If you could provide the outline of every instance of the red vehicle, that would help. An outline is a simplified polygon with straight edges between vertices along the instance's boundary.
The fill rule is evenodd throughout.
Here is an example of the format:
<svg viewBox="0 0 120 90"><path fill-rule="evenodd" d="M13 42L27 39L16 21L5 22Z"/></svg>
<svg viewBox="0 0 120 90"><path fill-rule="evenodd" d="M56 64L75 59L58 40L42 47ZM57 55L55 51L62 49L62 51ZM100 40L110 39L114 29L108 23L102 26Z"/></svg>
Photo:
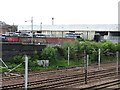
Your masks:
<svg viewBox="0 0 120 90"><path fill-rule="evenodd" d="M65 38L59 37L41 37L43 38L39 37L40 38L37 37L33 38L33 39L30 37L22 37L10 36L6 36L5 41L8 42L18 42L27 43L31 43L32 39L34 41L32 42L37 43L48 44L60 44L66 41L73 41L76 39L74 38L70 38L66 37L68 38L64 37Z"/></svg>

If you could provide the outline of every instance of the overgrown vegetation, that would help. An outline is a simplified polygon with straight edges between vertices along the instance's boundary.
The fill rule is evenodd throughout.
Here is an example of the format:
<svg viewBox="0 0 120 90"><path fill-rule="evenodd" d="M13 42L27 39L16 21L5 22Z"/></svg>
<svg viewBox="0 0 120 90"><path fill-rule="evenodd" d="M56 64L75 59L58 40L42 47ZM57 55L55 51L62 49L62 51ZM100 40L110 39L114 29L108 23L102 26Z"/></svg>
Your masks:
<svg viewBox="0 0 120 90"><path fill-rule="evenodd" d="M109 41L96 42L92 41L84 41L76 40L72 42L66 42L61 46L54 46L56 47L49 46L44 49L43 49L42 53L38 53L36 50L32 56L28 56L29 60L29 71L36 70L52 69L55 68L68 67L68 61L67 63L68 55L68 46L70 49L70 64L69 66L83 65L84 61L84 57L85 53L84 52L89 55L89 63L96 63L98 59L98 50L100 47L101 51L101 61L102 63L110 61L112 61L116 60L116 51L120 51L120 43L113 43ZM11 59L6 62L6 63L9 67L7 68L11 69L15 67L19 64L21 63L23 64L16 69L12 72L24 72L24 62L25 58L24 55L18 55L16 56L15 56ZM37 60L49 60L49 67L45 68L41 66L38 65ZM6 68L2 69L4 72L8 72L8 69L4 69Z"/></svg>

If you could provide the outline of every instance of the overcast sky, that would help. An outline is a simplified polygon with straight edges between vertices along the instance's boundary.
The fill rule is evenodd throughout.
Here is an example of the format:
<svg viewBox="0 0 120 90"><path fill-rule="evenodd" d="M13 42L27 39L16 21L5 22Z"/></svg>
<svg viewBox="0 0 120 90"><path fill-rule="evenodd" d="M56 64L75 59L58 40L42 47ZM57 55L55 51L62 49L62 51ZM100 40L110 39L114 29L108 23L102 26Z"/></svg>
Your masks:
<svg viewBox="0 0 120 90"><path fill-rule="evenodd" d="M117 24L118 22L118 1L120 0L0 0L0 21L3 21L7 23L8 24L14 24L12 23L19 25L30 24L30 22L24 22L27 20L31 20L32 15L33 16L34 24L35 24L39 25L41 21L44 24L51 24L52 18L53 16L54 18L54 24Z"/></svg>

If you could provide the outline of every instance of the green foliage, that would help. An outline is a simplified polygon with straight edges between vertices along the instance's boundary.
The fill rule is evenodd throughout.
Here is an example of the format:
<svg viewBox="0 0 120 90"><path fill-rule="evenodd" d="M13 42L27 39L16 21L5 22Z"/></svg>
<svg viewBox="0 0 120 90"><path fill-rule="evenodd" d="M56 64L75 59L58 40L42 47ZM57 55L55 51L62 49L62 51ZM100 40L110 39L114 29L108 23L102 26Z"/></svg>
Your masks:
<svg viewBox="0 0 120 90"><path fill-rule="evenodd" d="M57 49L57 54L56 52L57 58L61 59L65 57L65 51L62 47L58 46L53 47L56 49Z"/></svg>
<svg viewBox="0 0 120 90"><path fill-rule="evenodd" d="M39 66L38 65L37 60L39 60L39 56L37 51L35 51L33 55L32 56L31 58L29 55L28 59L29 58L28 62L29 64L29 69L33 69L31 68Z"/></svg>
<svg viewBox="0 0 120 90"><path fill-rule="evenodd" d="M106 55L110 56L108 55L113 54L111 55L115 54L116 51L120 51L120 43L113 43L109 41L96 42L92 41L87 41L89 40L85 41L78 41L80 40L76 41L78 40L71 42L65 42L62 47L64 48L62 49L66 50L65 53L66 51L66 56L67 58L67 48L70 47L70 57L71 57L73 58L69 58L74 60L77 59L79 60L79 58L84 58L82 57L84 54L84 49L88 55L89 54L91 62L96 62L98 55L98 50L100 47L101 51L101 56L104 55L102 56Z"/></svg>
<svg viewBox="0 0 120 90"><path fill-rule="evenodd" d="M4 72L8 72L8 69L6 68L0 68L0 73Z"/></svg>
<svg viewBox="0 0 120 90"><path fill-rule="evenodd" d="M15 72L24 73L25 71L26 70L22 67L18 67L18 68L13 71Z"/></svg>
<svg viewBox="0 0 120 90"><path fill-rule="evenodd" d="M9 60L10 61L5 62L8 66L9 69L13 69L14 68L21 63L22 63L22 65L18 67L14 70L12 71L15 72L23 72L25 67L25 62L24 64L25 58L25 56L23 55L17 55L15 56ZM36 67L39 67L37 61L39 58L38 53L35 51L33 55L34 56L28 56L28 66L29 70L33 70L35 66ZM3 71L6 71L4 68Z"/></svg>
<svg viewBox="0 0 120 90"><path fill-rule="evenodd" d="M116 51L119 51L120 53L120 43L116 43L115 45L116 49Z"/></svg>
<svg viewBox="0 0 120 90"><path fill-rule="evenodd" d="M84 57L84 50L88 54L90 58L89 61L91 63L96 63L98 59L98 50L100 47L101 51L101 57L102 61L100 62L105 62L109 61L116 60L115 52L118 51L120 51L120 43L113 43L109 41L96 42L92 41L78 40L74 40L76 41L67 42L63 42L65 43L61 46L50 47L50 46L47 47L42 50L41 54L36 51L34 53L32 56L28 56L29 70L41 70L57 68L66 67L68 66L67 60L68 58L68 46L70 49L70 66L82 65L84 62L83 63ZM25 59L24 55L16 55L18 56L14 56L7 64L9 67L11 69L15 67L19 64L23 62ZM39 59L50 60L50 66L46 68L40 67L37 62L37 60L41 60ZM19 72L24 72L24 62L21 66L14 70L14 71ZM0 73L2 70L7 72L8 70L4 68L5 69L0 70ZM109 54L107 53L111 53ZM112 53L112 56L111 54Z"/></svg>
<svg viewBox="0 0 120 90"><path fill-rule="evenodd" d="M100 45L102 45L102 50L103 48L104 53L109 52L115 53L115 52L117 49L116 45L113 43L109 41L105 41L107 42L104 42Z"/></svg>
<svg viewBox="0 0 120 90"><path fill-rule="evenodd" d="M42 59L46 60L50 60L51 62L56 60L57 59L56 52L57 54L57 49L56 49L52 47L48 46L49 47L44 48L41 54L42 58Z"/></svg>
<svg viewBox="0 0 120 90"><path fill-rule="evenodd" d="M8 61L15 64L19 64L23 62L24 60L24 59L23 55L17 55L15 56Z"/></svg>
<svg viewBox="0 0 120 90"><path fill-rule="evenodd" d="M68 46L70 49L70 59L78 58L76 57L80 55L77 54L81 52L80 47L80 42L77 40L76 40L72 42L65 42L62 47L63 47L66 57L67 57L68 53Z"/></svg>

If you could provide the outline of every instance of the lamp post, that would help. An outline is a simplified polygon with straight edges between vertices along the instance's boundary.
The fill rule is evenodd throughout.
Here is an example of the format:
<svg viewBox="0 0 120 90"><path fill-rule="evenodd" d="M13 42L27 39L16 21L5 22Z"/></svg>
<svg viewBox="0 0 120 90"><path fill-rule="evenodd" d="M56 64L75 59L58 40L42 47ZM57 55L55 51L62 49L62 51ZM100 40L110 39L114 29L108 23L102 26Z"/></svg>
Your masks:
<svg viewBox="0 0 120 90"><path fill-rule="evenodd" d="M52 25L54 25L54 18L52 16Z"/></svg>
<svg viewBox="0 0 120 90"><path fill-rule="evenodd" d="M31 31L32 35L31 44L33 44L33 17L31 17L31 20L24 21L26 22L31 21Z"/></svg>
<svg viewBox="0 0 120 90"><path fill-rule="evenodd" d="M33 45L33 17L31 17L31 25L32 37L32 41L31 41Z"/></svg>
<svg viewBox="0 0 120 90"><path fill-rule="evenodd" d="M42 32L42 21L40 24L40 29Z"/></svg>

